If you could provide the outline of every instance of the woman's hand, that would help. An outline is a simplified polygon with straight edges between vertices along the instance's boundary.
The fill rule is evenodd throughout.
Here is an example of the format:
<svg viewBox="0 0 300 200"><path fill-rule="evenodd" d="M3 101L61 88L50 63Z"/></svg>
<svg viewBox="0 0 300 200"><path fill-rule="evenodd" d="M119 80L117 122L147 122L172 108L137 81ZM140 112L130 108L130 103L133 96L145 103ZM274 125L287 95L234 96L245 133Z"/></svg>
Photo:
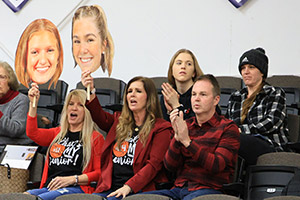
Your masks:
<svg viewBox="0 0 300 200"><path fill-rule="evenodd" d="M40 97L40 93L38 85L36 83L32 83L31 86L31 87L28 92L28 97L30 101L29 106L28 115L32 117L35 117L37 114L37 107L38 101ZM35 103L35 107L34 104L34 98L36 98Z"/></svg>
<svg viewBox="0 0 300 200"><path fill-rule="evenodd" d="M90 70L86 70L82 72L81 77L81 81L83 86L87 88L88 88L87 92L90 91L92 91L94 89L94 85L93 76L92 78ZM89 97L87 97L89 101L92 101L96 96L96 94L94 93L89 95L91 96Z"/></svg>
<svg viewBox="0 0 300 200"><path fill-rule="evenodd" d="M164 97L164 102L167 109L170 112L174 109L180 106L179 99L179 95L173 87L168 83L163 83L162 86L162 93Z"/></svg>
<svg viewBox="0 0 300 200"><path fill-rule="evenodd" d="M94 87L93 76L92 78L90 70L86 70L82 72L81 77L81 81L83 86L87 88L88 85L90 85L91 91Z"/></svg>
<svg viewBox="0 0 300 200"><path fill-rule="evenodd" d="M75 176L70 176L60 177L58 176L51 180L47 187L49 191L55 190L66 187L72 185L73 185L76 183L76 179Z"/></svg>
<svg viewBox="0 0 300 200"><path fill-rule="evenodd" d="M33 103L33 100L35 96L36 98L36 103L37 103L40 97L40 94L39 87L37 83L33 83L32 82L31 87L28 92L28 97L31 103Z"/></svg>
<svg viewBox="0 0 300 200"><path fill-rule="evenodd" d="M108 195L107 197L111 197L113 196L118 197L122 196L124 198L131 192L131 188L127 185L124 185L124 186L113 192Z"/></svg>

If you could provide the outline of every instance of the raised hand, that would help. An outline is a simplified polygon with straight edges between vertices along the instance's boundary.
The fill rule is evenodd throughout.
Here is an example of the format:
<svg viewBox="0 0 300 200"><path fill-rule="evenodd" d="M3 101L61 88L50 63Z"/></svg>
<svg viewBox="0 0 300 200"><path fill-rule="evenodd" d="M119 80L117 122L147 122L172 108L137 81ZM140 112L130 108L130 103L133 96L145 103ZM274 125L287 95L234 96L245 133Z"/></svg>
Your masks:
<svg viewBox="0 0 300 200"><path fill-rule="evenodd" d="M179 95L173 87L168 83L163 83L162 86L162 93L164 97L164 102L167 110L170 112L175 108L178 108L176 107L180 106L179 99Z"/></svg>
<svg viewBox="0 0 300 200"><path fill-rule="evenodd" d="M170 114L170 118L173 129L175 133L174 137L176 141L180 142L181 143L186 147L188 147L190 144L191 138L190 140L188 128L186 122L183 118L183 112L178 110L179 109L174 109Z"/></svg>
<svg viewBox="0 0 300 200"><path fill-rule="evenodd" d="M40 97L40 94L39 87L37 83L31 83L31 87L28 92L28 97L31 103L33 103L34 99L33 101L34 97L36 97L36 99L37 103Z"/></svg>
<svg viewBox="0 0 300 200"><path fill-rule="evenodd" d="M81 81L83 86L87 88L87 100L90 101L94 99L96 95L94 94L90 94L90 90L91 92L94 88L94 83L92 75L91 77L91 72L90 70L86 70L82 72L81 77Z"/></svg>
<svg viewBox="0 0 300 200"><path fill-rule="evenodd" d="M89 84L92 90L93 87L94 89L94 85L93 76L92 78L90 70L86 70L82 72L81 75L81 81L83 86L87 88L88 86Z"/></svg>

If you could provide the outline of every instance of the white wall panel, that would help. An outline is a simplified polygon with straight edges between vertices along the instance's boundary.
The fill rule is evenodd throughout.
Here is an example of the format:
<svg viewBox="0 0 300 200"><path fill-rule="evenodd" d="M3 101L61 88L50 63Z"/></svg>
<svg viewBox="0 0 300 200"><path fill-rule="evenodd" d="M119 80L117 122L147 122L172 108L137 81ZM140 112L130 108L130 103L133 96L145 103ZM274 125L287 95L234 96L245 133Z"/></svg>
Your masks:
<svg viewBox="0 0 300 200"><path fill-rule="evenodd" d="M240 76L237 67L239 56L246 50L260 46L265 48L270 60L269 75L278 74L289 74L300 75L300 15L298 9L300 5L300 1L296 0L250 0L238 10L227 0L91 0L81 1L77 0L30 0L20 12L14 13L0 0L0 23L1 27L0 36L0 59L5 60L13 65L13 61L9 55L14 55L19 37L27 25L36 18L47 18L56 24L60 24L59 28L64 46L64 69L61 78L70 84L70 89L74 88L76 84L80 79L80 68L73 69L74 64L71 49L71 23L69 13L73 14L74 7L85 4L98 4L103 7L107 15L109 28L115 42L115 56L112 77L121 79L127 82L131 78L136 75L153 76L165 76L171 56L180 48L188 48L195 53L204 72L219 75L225 75ZM92 76L108 76L98 69ZM2 49L3 45L9 53Z"/></svg>

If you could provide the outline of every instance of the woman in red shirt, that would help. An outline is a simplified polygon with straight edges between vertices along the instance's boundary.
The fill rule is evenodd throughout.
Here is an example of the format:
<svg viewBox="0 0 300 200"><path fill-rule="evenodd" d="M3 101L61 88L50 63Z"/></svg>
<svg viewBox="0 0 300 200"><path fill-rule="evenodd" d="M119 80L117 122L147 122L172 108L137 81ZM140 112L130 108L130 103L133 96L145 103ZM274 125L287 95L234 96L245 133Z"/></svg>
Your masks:
<svg viewBox="0 0 300 200"><path fill-rule="evenodd" d="M146 191L155 190L155 184L168 181L162 170L163 164L163 157L168 148L170 142L172 129L171 124L163 119L155 86L151 79L143 77L135 77L129 81L125 89L124 100L124 104L121 113L115 112L113 115L103 110L95 94L91 93L91 99L87 104L87 108L91 111L92 117L95 122L100 128L108 133L104 144L101 161L101 175L95 193L101 196L105 197L109 200L120 199L128 195L142 191ZM82 73L82 83L86 88L89 84L93 92L94 85L93 79L90 75L91 71L87 70Z"/></svg>
<svg viewBox="0 0 300 200"><path fill-rule="evenodd" d="M88 185L93 181L97 181L100 175L100 165L101 149L104 142L104 138L100 133L96 131L96 127L92 120L90 113L85 106L86 98L86 92L83 90L74 90L69 93L65 102L61 117L60 127L48 129L42 129L37 127L37 106L33 107L33 98L36 97L37 102L40 96L37 83L32 83L31 88L28 93L30 101L26 130L28 137L41 146L49 146L41 183L40 189L29 190L27 193L38 196L44 200L50 200L54 199L58 196L65 194L78 193L93 193L95 189Z"/></svg>

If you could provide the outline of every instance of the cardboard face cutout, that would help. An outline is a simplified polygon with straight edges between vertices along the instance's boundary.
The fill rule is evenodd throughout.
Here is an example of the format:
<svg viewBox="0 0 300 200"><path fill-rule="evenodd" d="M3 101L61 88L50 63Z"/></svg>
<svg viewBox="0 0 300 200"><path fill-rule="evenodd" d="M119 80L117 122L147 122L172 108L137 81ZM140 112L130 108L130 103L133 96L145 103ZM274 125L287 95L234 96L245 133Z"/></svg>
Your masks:
<svg viewBox="0 0 300 200"><path fill-rule="evenodd" d="M114 46L113 41L108 29L107 21L106 16L103 9L98 5L92 5L88 6L83 6L77 9L73 16L72 23L72 47L73 57L75 61L75 66L78 64L82 71L89 70L91 73L94 72L101 66L103 72L108 71L108 75L110 76L112 71L112 62L114 54Z"/></svg>
<svg viewBox="0 0 300 200"><path fill-rule="evenodd" d="M76 65L80 66L82 72L88 70L92 73L97 70L101 66L104 73L107 68L109 76L110 76L112 69L112 60L114 52L114 47L112 39L107 27L106 17L104 11L100 6L96 5L90 6L83 6L77 9L73 17L72 22L72 50ZM87 100L90 100L90 84L87 87Z"/></svg>
<svg viewBox="0 0 300 200"><path fill-rule="evenodd" d="M51 88L52 83L56 84L61 74L63 66L63 52L61 40L57 28L53 23L46 19L37 19L28 25L24 31L19 41L16 53L15 64L15 68L16 74L18 79L24 86L29 87L29 83L32 81L38 84L44 84L50 81L48 88Z"/></svg>
<svg viewBox="0 0 300 200"><path fill-rule="evenodd" d="M55 73L58 62L59 55L57 42L55 37L53 33L43 30L33 34L28 42L27 64L26 68L29 76L33 82L35 82L39 84L43 84L47 82L52 78Z"/></svg>
<svg viewBox="0 0 300 200"><path fill-rule="evenodd" d="M73 55L76 62L78 64L82 71L89 70L92 72L96 71L100 67L102 56L103 51L104 52L105 48L102 41L97 27L96 26L94 18L90 17L85 17L80 19L79 19L74 22L73 31Z"/></svg>

